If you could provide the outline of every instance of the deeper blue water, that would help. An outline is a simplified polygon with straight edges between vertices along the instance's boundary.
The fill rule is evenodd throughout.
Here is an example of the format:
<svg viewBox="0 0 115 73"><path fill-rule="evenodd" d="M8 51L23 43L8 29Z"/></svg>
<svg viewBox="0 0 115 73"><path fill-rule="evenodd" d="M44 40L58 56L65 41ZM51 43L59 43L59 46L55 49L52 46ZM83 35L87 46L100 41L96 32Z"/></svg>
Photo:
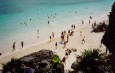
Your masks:
<svg viewBox="0 0 115 73"><path fill-rule="evenodd" d="M95 17L104 13L107 12L109 13L111 8L112 3L113 5L114 0L0 0L0 52L6 53L4 52L11 50L12 46L12 44L14 41L19 42L19 41L27 39L27 38L31 38L33 37L29 35L32 34L28 32L36 32L37 29L40 29L49 26L48 23L47 25L48 20L52 22L54 26L57 25L65 25L64 22L69 23L69 20L71 20L71 18L78 17L75 19L87 19L83 17L89 17L89 13L90 14L92 10L94 13L93 17ZM31 40L33 39L29 39L28 43L29 42L33 41ZM74 14L77 12L77 15ZM48 17L51 17L49 20ZM88 10L85 9L89 8L88 9ZM23 24L26 23L28 24ZM51 29L46 29L49 30ZM53 18L54 17L56 18Z"/></svg>

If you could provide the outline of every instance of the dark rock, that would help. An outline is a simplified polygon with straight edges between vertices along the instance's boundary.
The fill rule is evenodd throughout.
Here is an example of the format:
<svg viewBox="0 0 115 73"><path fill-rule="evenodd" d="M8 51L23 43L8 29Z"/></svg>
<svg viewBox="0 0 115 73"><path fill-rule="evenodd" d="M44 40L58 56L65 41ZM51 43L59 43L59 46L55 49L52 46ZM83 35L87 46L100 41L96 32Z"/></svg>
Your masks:
<svg viewBox="0 0 115 73"><path fill-rule="evenodd" d="M108 29L105 33L101 41L107 48L108 49L110 53L112 53L114 59L111 60L113 60L114 72L115 70L115 1L113 5L112 4L112 9L109 16L109 22Z"/></svg>
<svg viewBox="0 0 115 73"><path fill-rule="evenodd" d="M52 51L48 50L41 50L38 52L36 52L32 54L25 56L19 59L14 60L16 59L11 60L11 62L9 62L5 64L4 63L3 69L3 73L9 73L7 72L12 73L29 73L31 71L33 73L64 73L64 68L63 64L59 62L58 64L58 62L54 63L53 62L52 60L56 54L55 55Z"/></svg>
<svg viewBox="0 0 115 73"><path fill-rule="evenodd" d="M114 34L115 28L115 2L112 7L112 11L110 13L109 18L109 22L108 29L105 33L102 39L102 43L106 46L109 51L109 52L114 53L115 53L115 32Z"/></svg>
<svg viewBox="0 0 115 73"><path fill-rule="evenodd" d="M92 27L93 30L90 32L103 32L107 30L107 24L105 22L101 23L101 22L95 26Z"/></svg>
<svg viewBox="0 0 115 73"><path fill-rule="evenodd" d="M25 65L31 67L35 69L35 72L42 73L40 72L44 72L51 73L52 71L52 70L50 66L53 55L54 55L52 51L46 50L40 50L40 51L29 55L21 58L22 61L24 61Z"/></svg>

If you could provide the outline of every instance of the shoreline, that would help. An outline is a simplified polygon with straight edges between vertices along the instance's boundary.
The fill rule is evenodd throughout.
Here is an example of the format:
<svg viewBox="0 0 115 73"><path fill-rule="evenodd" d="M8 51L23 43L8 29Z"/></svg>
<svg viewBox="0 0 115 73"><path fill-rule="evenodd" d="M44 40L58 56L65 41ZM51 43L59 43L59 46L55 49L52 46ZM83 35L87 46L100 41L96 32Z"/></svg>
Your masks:
<svg viewBox="0 0 115 73"><path fill-rule="evenodd" d="M46 38L43 40L43 37L42 40L39 41L40 38L37 38L37 36L36 36L36 39L38 39L38 41L34 41L34 43L33 42L32 43L27 43L27 45L24 45L24 48L22 48L22 49L25 49L31 47L31 46L39 45L45 43L49 41L49 36L51 36L49 34L53 32L48 33L47 38ZM73 23L75 23L75 25L77 25L76 28L79 29L85 27L88 23L87 19L83 21L85 22L85 24L83 24L83 26L81 26L82 24L81 23L79 23L79 20L78 23L75 23L77 21L73 22ZM62 27L61 29L63 32L65 30L67 31L68 29L70 29L72 23L72 21L71 24L68 24L66 27L63 27L65 24L61 26L58 26L59 28ZM106 17L107 13L106 11L105 14L102 15L100 15L100 18L97 17L97 18L93 19L93 23L94 21L98 21L99 19ZM46 27L41 29L44 32L46 31L46 28L49 29L52 28L55 29L56 28L56 26L52 26L52 25L50 25ZM9 50L9 51L6 52L6 53L4 53L0 57L1 58L3 55L6 55L12 53L12 49ZM58 34L56 34L54 38L58 38L60 35L61 32L60 31L56 31ZM16 48L16 51L22 50L19 47L18 48ZM63 30L63 28L66 28ZM32 32L31 32L32 35ZM84 25L86 25L84 26ZM12 44L11 45L12 46ZM75 18L74 19L75 19ZM71 19L72 20L72 19ZM91 21L92 22L92 21ZM78 25L77 24L78 24ZM50 30L51 31L51 30ZM55 32L54 32L55 33ZM60 33L59 33L60 32ZM39 35L40 36L40 35ZM43 36L43 35L42 35ZM34 37L35 38L35 37ZM35 40L35 39L34 39ZM27 41L26 41L27 42ZM26 43L25 43L26 44ZM19 46L19 45L18 45Z"/></svg>
<svg viewBox="0 0 115 73"><path fill-rule="evenodd" d="M0 58L0 63L1 63L5 62L3 63L10 61L12 57L19 58L32 53L38 51L42 49L54 50L55 51L59 54L59 56L63 57L64 53L61 54L60 50L58 50L60 49L56 50L53 48L51 47L56 47L54 45L55 41L59 41L60 40L59 36L61 35L59 33L53 40L51 43L47 43L48 40L44 40L46 41L36 43L27 47L25 47L16 51L12 53L8 53L4 55L1 55ZM83 24L82 28L81 26L80 26L76 28L75 33L79 34L77 33L80 33L76 31L84 30L86 29L86 30L88 29L86 28L91 29L90 26L91 28L91 24ZM102 21L100 19L104 20L102 18L105 18L106 19L105 17L107 16L104 16L101 18L97 18L96 22L100 21L98 22ZM0 69L3 69L1 67L3 66L0 64ZM58 47L62 48L62 45L61 45ZM62 49L62 52L64 52L64 49ZM80 50L79 53L77 54L80 54ZM101 34L99 33L98 33L96 34ZM72 46L71 43L70 46ZM67 68L66 66L65 70ZM74 48L74 45L73 46Z"/></svg>

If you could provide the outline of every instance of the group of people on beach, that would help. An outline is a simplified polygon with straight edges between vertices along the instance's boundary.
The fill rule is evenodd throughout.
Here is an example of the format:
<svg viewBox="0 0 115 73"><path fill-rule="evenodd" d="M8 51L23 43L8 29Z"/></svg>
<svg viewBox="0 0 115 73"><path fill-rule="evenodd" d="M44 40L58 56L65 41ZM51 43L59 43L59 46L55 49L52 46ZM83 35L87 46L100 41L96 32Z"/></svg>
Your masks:
<svg viewBox="0 0 115 73"><path fill-rule="evenodd" d="M65 48L67 43L69 42L69 37L72 36L73 36L75 28L75 25L72 24L71 26L71 30L70 31L69 29L67 34L65 30L63 32L62 30L61 37L61 43L65 44L64 45L63 48ZM65 38L66 36L66 40Z"/></svg>
<svg viewBox="0 0 115 73"><path fill-rule="evenodd" d="M69 42L69 37L73 36L75 28L75 24L74 26L72 23L71 28L72 29L68 30L68 34L65 30L61 32L61 40L60 44L61 44L65 45L62 47L65 48L67 43ZM49 36L50 41L48 42L51 42L54 37L54 32L52 32L52 36ZM82 44L86 43L85 42L85 35L81 41ZM58 42L55 43L55 47L57 50L58 44ZM82 35L82 31L80 31L80 38ZM66 39L65 40L65 38L66 38Z"/></svg>
<svg viewBox="0 0 115 73"><path fill-rule="evenodd" d="M16 42L14 42L12 46L13 50L13 53L16 49ZM21 40L21 48L23 48L24 44L23 40L22 42Z"/></svg>
<svg viewBox="0 0 115 73"><path fill-rule="evenodd" d="M61 32L61 40L60 44L64 44L63 48L65 48L67 43L68 43L69 39L70 36L74 36L73 35L75 29L75 25L72 24L71 26L71 30L68 30L68 34L65 30ZM52 36L49 36L50 41L48 42L51 42L54 37L54 32L52 32ZM57 50L58 43L56 41L55 46ZM66 41L65 39L66 36Z"/></svg>
<svg viewBox="0 0 115 73"><path fill-rule="evenodd" d="M74 33L76 26L72 24L71 27L71 29L67 31L65 31L65 30L61 32L61 42L60 43L64 45L63 48L66 48L66 45L69 41L69 37L72 37ZM71 53L72 51L77 50L72 48L72 49L67 48L65 51L65 55L62 60L61 62L65 64L66 60ZM86 39L85 36L82 35L82 31L80 31L80 37L83 36L81 42L81 44L85 44L86 41L84 40ZM54 34L53 32L51 37L50 35L50 41L51 43L51 39L54 38ZM89 19L90 17L89 23L90 25L92 18L90 15ZM57 41L55 44L56 49L57 49L58 43ZM95 27L96 26L96 22L94 22L93 26ZM84 21L82 19L82 24L84 24ZM66 39L65 40L65 38L66 38Z"/></svg>

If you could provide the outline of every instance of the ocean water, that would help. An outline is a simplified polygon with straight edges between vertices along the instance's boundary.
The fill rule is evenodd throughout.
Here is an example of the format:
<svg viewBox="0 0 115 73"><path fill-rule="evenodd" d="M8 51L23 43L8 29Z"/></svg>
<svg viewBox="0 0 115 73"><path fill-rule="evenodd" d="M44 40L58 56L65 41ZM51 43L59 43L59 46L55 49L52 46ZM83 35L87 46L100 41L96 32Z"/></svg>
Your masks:
<svg viewBox="0 0 115 73"><path fill-rule="evenodd" d="M71 24L75 24L77 26L81 26L79 25L82 19L83 20L87 20L91 15L93 18L97 18L105 14L109 14L112 5L114 1L114 0L75 0L0 0L0 52L4 53L11 52L13 42L16 42L16 49L20 49L20 42L23 41L24 41L24 46L27 46L31 44L38 43L47 39L49 39L50 34L51 36L52 31L56 33L54 34L57 35L61 33L61 31L65 30L71 26ZM41 38L37 38L38 34L37 33L37 29L39 29L39 37ZM50 24L48 24L48 21L50 21Z"/></svg>

